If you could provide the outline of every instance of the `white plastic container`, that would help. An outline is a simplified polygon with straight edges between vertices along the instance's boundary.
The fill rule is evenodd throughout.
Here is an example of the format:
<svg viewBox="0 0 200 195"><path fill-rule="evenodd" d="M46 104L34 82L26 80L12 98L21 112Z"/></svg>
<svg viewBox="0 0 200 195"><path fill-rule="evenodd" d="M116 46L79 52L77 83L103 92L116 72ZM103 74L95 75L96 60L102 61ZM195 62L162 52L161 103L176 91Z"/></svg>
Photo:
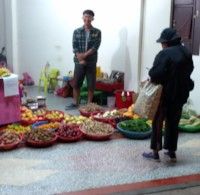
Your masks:
<svg viewBox="0 0 200 195"><path fill-rule="evenodd" d="M115 96L108 96L107 99L107 106L110 108L114 108L115 106Z"/></svg>

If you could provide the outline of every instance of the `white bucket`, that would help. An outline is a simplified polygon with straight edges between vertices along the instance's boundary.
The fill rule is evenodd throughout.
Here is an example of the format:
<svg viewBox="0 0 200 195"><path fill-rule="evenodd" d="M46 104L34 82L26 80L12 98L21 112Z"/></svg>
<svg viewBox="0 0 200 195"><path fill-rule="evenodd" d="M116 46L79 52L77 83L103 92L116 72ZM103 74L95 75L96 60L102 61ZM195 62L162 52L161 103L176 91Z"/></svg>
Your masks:
<svg viewBox="0 0 200 195"><path fill-rule="evenodd" d="M110 108L114 108L115 106L115 96L108 96L107 99L107 106Z"/></svg>

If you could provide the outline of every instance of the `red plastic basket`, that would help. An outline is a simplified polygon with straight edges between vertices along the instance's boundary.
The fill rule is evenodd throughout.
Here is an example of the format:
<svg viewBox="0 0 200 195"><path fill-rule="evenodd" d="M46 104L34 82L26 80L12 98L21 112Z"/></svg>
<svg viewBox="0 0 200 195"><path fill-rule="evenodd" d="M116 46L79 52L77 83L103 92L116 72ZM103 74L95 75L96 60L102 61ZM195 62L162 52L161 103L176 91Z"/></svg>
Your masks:
<svg viewBox="0 0 200 195"><path fill-rule="evenodd" d="M62 117L53 119L51 118L47 118L49 117L45 116L45 120L47 120L51 122L61 122L64 118L64 112L57 110L50 110L45 113L48 114L56 111L57 112L61 114L62 116Z"/></svg>
<svg viewBox="0 0 200 195"><path fill-rule="evenodd" d="M15 141L14 143L8 144L2 145L4 144L0 145L0 151L2 151L11 150L17 148L20 143L22 142L23 136L22 135L18 135L19 140Z"/></svg>
<svg viewBox="0 0 200 195"><path fill-rule="evenodd" d="M60 129L58 129L57 135L59 140L63 142L75 142L80 140L83 136L82 130L81 132L79 126L80 125L65 125L66 128L68 129L68 128L72 129L78 133L75 137L65 136L62 135L60 131Z"/></svg>
<svg viewBox="0 0 200 195"><path fill-rule="evenodd" d="M101 118L94 115L93 118L93 119L97 121L106 123L112 125L115 129L116 127L115 118L114 117L112 118Z"/></svg>
<svg viewBox="0 0 200 195"><path fill-rule="evenodd" d="M38 120L21 120L21 122L20 123L25 126L28 126L33 124Z"/></svg>
<svg viewBox="0 0 200 195"><path fill-rule="evenodd" d="M82 116L89 117L95 115L99 113L103 113L103 111L98 111L90 112L86 112L80 109L79 110L79 111Z"/></svg>
<svg viewBox="0 0 200 195"><path fill-rule="evenodd" d="M114 132L114 130L113 128L113 132L112 132L108 134L102 135L98 134L94 135L93 134L89 134L85 131L83 127L80 127L80 129L86 139L97 141L100 141L109 140Z"/></svg>
<svg viewBox="0 0 200 195"><path fill-rule="evenodd" d="M115 92L116 101L115 103L117 108L119 109L123 108L127 108L133 104L133 96L134 92L132 91L126 91L118 90L116 91Z"/></svg>
<svg viewBox="0 0 200 195"><path fill-rule="evenodd" d="M53 140L42 142L43 141L39 142L38 142L31 140L27 139L26 142L27 145L31 147L40 148L52 146L55 142L56 143L58 136L55 134L53 138L51 139Z"/></svg>

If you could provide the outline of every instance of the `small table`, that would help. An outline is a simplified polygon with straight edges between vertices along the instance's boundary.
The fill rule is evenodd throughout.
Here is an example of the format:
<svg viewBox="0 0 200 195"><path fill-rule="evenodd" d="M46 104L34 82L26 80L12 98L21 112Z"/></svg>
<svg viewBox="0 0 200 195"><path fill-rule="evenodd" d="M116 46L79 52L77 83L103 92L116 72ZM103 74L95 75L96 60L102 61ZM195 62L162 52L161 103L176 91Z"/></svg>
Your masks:
<svg viewBox="0 0 200 195"><path fill-rule="evenodd" d="M124 83L115 82L113 83L108 83L98 82L97 80L96 85L96 90L100 90L104 92L112 93L112 94L117 90L123 90L124 88Z"/></svg>
<svg viewBox="0 0 200 195"><path fill-rule="evenodd" d="M106 104L108 103L107 100L108 96L115 96L115 91L119 90L123 90L124 88L124 83L115 82L113 83L106 83L97 81L96 83L96 87L95 90L102 91L103 93L101 97L102 97L102 101L101 99L102 104Z"/></svg>

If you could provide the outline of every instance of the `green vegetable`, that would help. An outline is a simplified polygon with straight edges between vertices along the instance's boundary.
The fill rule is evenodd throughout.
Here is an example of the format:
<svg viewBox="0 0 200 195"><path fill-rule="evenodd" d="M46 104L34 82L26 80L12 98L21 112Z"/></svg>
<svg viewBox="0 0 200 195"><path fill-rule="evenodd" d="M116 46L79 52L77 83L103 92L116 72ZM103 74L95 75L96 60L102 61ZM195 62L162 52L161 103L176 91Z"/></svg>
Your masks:
<svg viewBox="0 0 200 195"><path fill-rule="evenodd" d="M145 119L132 119L134 120L129 120L121 122L119 126L123 129L125 130L139 132L145 132L149 130L150 128L151 127L147 124Z"/></svg>

